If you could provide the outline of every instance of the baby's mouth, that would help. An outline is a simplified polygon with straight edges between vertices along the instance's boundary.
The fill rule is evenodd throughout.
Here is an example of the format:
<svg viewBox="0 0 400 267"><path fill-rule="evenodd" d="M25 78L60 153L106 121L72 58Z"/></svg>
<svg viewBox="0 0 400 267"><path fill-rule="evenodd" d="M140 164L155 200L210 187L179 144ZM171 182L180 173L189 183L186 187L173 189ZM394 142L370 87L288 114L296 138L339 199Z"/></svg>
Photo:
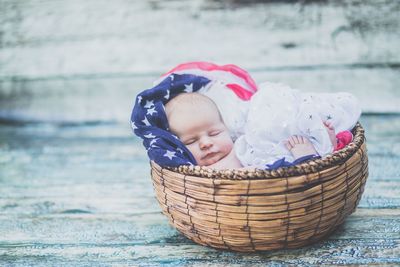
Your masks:
<svg viewBox="0 0 400 267"><path fill-rule="evenodd" d="M202 158L203 160L211 158L215 156L215 154L216 156L218 152L210 152L208 153Z"/></svg>

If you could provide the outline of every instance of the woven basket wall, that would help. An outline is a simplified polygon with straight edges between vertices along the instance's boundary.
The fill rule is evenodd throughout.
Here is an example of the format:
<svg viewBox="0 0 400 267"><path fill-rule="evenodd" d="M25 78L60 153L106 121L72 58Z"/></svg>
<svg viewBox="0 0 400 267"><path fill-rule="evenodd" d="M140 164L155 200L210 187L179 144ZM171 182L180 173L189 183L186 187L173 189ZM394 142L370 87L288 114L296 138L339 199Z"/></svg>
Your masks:
<svg viewBox="0 0 400 267"><path fill-rule="evenodd" d="M164 214L168 217L171 224L187 237L197 243L217 248L239 251L257 251L287 248L298 248L317 241L328 235L354 211L361 197L368 174L368 162L363 128L358 124L353 130L354 138L353 142L344 148L323 159L314 160L295 166L270 171L256 170L252 171L230 170L219 171L203 167L182 166L173 170L162 168L153 162L151 164L151 174L156 195Z"/></svg>

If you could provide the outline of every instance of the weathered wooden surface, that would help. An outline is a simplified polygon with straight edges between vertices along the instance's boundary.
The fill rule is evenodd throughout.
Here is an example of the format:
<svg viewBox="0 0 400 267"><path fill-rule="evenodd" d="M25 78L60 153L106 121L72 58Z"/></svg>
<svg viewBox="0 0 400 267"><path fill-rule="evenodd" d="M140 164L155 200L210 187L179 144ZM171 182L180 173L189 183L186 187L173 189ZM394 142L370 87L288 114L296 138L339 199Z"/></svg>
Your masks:
<svg viewBox="0 0 400 267"><path fill-rule="evenodd" d="M93 264L110 265L134 265L147 266L162 265L241 266L269 264L282 265L291 264L301 266L328 264L400 264L400 176L399 172L400 156L400 115L390 116L366 116L361 120L366 129L370 163L370 175L359 207L334 234L325 241L300 249L248 254L220 251L194 244L168 225L167 218L162 215L153 193L147 158L139 141L131 137L129 126L122 124L68 125L42 124L0 125L0 265L89 265Z"/></svg>
<svg viewBox="0 0 400 267"><path fill-rule="evenodd" d="M0 120L9 122L0 125L0 265L35 266L139 265L144 266L165 265L238 266L263 265L380 264L398 266L400 262L400 146L400 115L363 116L362 122L366 129L369 154L370 177L358 209L328 240L303 249L247 254L219 251L194 244L169 226L156 201L151 183L147 158L141 144L131 136L128 121L135 94L151 85L157 76L179 63L194 60L205 60L222 64L234 63L248 70L257 81L279 81L304 90L331 92L342 90L352 92L361 100L364 112L383 114L400 112L400 46L400 2L385 0L301 1L294 3L285 1L221 1L203 0L187 1L28 0L24 1L0 0ZM25 124L20 121L37 122Z"/></svg>
<svg viewBox="0 0 400 267"><path fill-rule="evenodd" d="M3 76L16 75L31 77L95 73L115 73L164 71L173 64L200 58L220 62L233 61L247 69L267 66L272 67L335 64L339 65L384 63L398 64L400 60L398 42L400 37L398 12L400 8L399 1L350 0L336 1L300 1L296 3L286 3L282 1L228 1L197 0L191 1L124 1L91 0L83 2L78 0L64 1L31 0L24 1L1 0L1 47L4 63L1 67ZM235 5L234 2L254 3L250 5Z"/></svg>
<svg viewBox="0 0 400 267"><path fill-rule="evenodd" d="M221 64L234 63L250 71L257 81L279 81L302 89L325 92L342 90L352 92L360 99L365 112L400 112L399 68L400 64L400 2L395 0L296 1L215 1L211 0L153 1L61 0L28 0L24 1L0 0L0 119L10 119L30 121L112 121L125 122L133 101L133 96L139 91L149 87L158 76L179 63L196 60L212 61Z"/></svg>

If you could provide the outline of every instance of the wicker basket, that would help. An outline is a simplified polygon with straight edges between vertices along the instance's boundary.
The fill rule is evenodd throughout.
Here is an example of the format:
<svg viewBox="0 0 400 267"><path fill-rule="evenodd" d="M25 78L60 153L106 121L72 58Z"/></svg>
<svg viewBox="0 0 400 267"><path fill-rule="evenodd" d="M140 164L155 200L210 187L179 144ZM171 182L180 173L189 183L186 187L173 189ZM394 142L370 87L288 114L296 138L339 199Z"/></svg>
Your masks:
<svg viewBox="0 0 400 267"><path fill-rule="evenodd" d="M218 248L239 251L259 251L286 248L298 248L317 241L328 235L354 211L361 197L368 174L368 162L363 128L358 123L353 130L354 140L343 149L324 158L311 161L291 167L281 168L273 171L255 170L228 170L220 171L198 166L183 166L173 169L162 168L153 162L151 164L151 174L156 195L164 213L169 219L170 223L188 238L200 244Z"/></svg>

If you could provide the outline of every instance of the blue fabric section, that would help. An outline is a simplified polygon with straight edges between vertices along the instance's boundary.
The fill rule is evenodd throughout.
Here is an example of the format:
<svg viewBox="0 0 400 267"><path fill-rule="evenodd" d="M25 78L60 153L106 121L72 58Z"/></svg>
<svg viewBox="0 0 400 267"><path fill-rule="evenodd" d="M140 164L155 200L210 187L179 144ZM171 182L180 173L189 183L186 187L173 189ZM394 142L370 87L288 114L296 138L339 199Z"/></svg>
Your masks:
<svg viewBox="0 0 400 267"><path fill-rule="evenodd" d="M301 157L296 160L292 162L289 162L285 160L285 157L276 161L272 164L268 164L266 165L266 169L272 170L277 169L281 167L288 167L296 165L307 161L320 158L320 156L316 154L311 154L313 155L308 155Z"/></svg>
<svg viewBox="0 0 400 267"><path fill-rule="evenodd" d="M206 78L194 75L186 74L171 74L160 83L154 87L143 91L137 95L131 117L131 126L135 134L143 139L143 144L147 151L149 158L161 166L176 167L182 165L196 165L196 161L191 153L179 139L169 131L169 127L165 111L165 104L180 93L191 92L195 92L208 84L210 80Z"/></svg>

